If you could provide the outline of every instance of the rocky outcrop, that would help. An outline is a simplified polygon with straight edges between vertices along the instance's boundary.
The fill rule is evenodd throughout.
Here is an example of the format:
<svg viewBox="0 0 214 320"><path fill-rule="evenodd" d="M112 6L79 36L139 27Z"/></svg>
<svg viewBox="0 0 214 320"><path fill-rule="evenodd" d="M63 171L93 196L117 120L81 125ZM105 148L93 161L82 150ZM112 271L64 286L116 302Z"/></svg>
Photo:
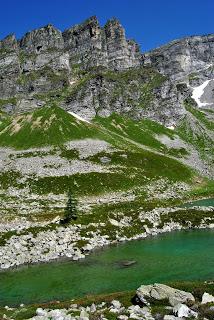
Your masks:
<svg viewBox="0 0 214 320"><path fill-rule="evenodd" d="M8 52L11 51L16 50L18 49L17 42L17 41L14 34L10 34L12 35L9 35L4 39L1 41L0 42L0 50L4 51L4 50Z"/></svg>
<svg viewBox="0 0 214 320"><path fill-rule="evenodd" d="M19 41L16 40L14 35L10 35L0 42L0 99L8 99L15 96L20 98L39 93L45 93L62 88L67 87L74 77L76 73L76 69L87 70L94 67L100 66L113 69L121 70L136 66L140 64L141 55L138 46L134 41L126 41L125 32L120 23L115 19L108 21L104 28L101 28L96 17L92 17L83 23L65 31L63 33L50 24L39 29L29 32Z"/></svg>
<svg viewBox="0 0 214 320"><path fill-rule="evenodd" d="M157 69L157 70L171 78L176 80L192 73L193 72L202 71L203 69L207 69L213 65L214 61L214 34L202 36L193 36L178 40L175 40L166 45L156 49L149 52L144 55L144 65L151 65Z"/></svg>
<svg viewBox="0 0 214 320"><path fill-rule="evenodd" d="M108 21L104 28L105 34L106 43L108 59L108 65L110 68L112 67L117 70L125 69L138 66L140 65L140 61L141 55L140 56L139 46L133 41L127 41L125 37L125 32L118 20L113 19Z"/></svg>
<svg viewBox="0 0 214 320"><path fill-rule="evenodd" d="M109 20L106 24L103 29L100 26L96 17L91 17L82 24L74 26L74 27L63 32L63 36L65 45L65 49L69 52L72 64L76 63L82 68L86 69L99 66L106 67L116 70L121 70L140 65L141 54L138 45L133 41L126 41L125 32L119 21L115 19Z"/></svg>
<svg viewBox="0 0 214 320"><path fill-rule="evenodd" d="M42 28L26 33L26 34L20 41L20 49L26 51L27 53L38 54L44 52L48 50L63 50L64 48L64 43L62 35L63 34L52 25L48 23L48 25Z"/></svg>
<svg viewBox="0 0 214 320"><path fill-rule="evenodd" d="M4 39L5 40L0 41L0 98L5 99L9 97L14 96L17 94L16 82L18 80L20 73L20 65L18 51L18 45L14 35L9 35L9 36Z"/></svg>
<svg viewBox="0 0 214 320"><path fill-rule="evenodd" d="M186 100L191 97L194 88L202 84L207 80L210 80L214 78L214 70L213 66L214 60L214 38L213 34L202 36L195 36L173 41L166 45L146 53L143 56L143 65L151 67L163 75L167 77L168 80L156 89L155 98L145 114L148 117L161 122L167 125L176 125L186 115L185 102ZM211 88L207 88L206 98L204 100L205 104L208 108L212 108L212 103L210 103L212 92ZM194 107L200 107L197 103Z"/></svg>
<svg viewBox="0 0 214 320"><path fill-rule="evenodd" d="M90 119L96 115L107 116L114 112L125 114L136 119L147 118L160 122L167 126L175 126L187 113L183 102L191 96L194 88L206 81L214 78L213 64L214 56L214 35L191 37L175 41L147 53L142 54L137 43L133 40L127 40L122 26L118 20L114 18L108 21L105 26L101 27L96 17L92 17L84 22L62 32L50 24L28 33L18 42L12 34L0 42L0 105L2 110L8 113L18 113L30 111L54 101L64 108ZM210 82L202 102L211 109L212 93L212 86Z"/></svg>
<svg viewBox="0 0 214 320"><path fill-rule="evenodd" d="M99 65L107 66L107 55L106 50L105 39L104 34L100 26L96 17L92 17L86 21L82 24L78 25L64 31L62 35L63 35L64 43L65 50L68 51L71 59L71 63L74 69L78 67L84 68L88 68Z"/></svg>

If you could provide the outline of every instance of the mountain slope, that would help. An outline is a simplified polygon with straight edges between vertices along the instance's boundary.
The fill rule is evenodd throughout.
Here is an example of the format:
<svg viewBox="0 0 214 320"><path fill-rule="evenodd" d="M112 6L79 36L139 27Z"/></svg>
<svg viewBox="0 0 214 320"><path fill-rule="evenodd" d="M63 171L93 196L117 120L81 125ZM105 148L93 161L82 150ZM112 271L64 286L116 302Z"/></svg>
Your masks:
<svg viewBox="0 0 214 320"><path fill-rule="evenodd" d="M173 41L166 45L146 53L141 53L137 44L133 41L126 39L125 31L117 19L110 19L102 29L96 17L92 17L82 23L62 32L51 25L29 32L18 42L13 34L0 41L0 111L12 115L16 114L20 116L8 130L17 130L21 122L24 127L17 135L15 145L8 135L1 134L1 145L10 145L22 147L29 147L33 142L36 146L58 142L61 138L65 141L76 134L81 137L81 133L72 133L68 128L56 136L61 126L48 128L51 138L42 134L44 141L40 142L36 137L40 136L39 128L30 133L29 138L24 142L25 131L29 133L26 120L20 115L55 103L62 108L71 112L87 120L109 118L113 114L121 114L125 119L130 118L128 126L133 128L127 133L123 126L124 133L120 132L111 126L111 131L129 139L165 153L184 159L190 152L197 158L196 167L203 174L212 176L212 164L213 152L209 152L213 139L213 118L212 120L214 79L213 66L214 38L212 34L208 35L191 37ZM174 128L177 134L169 139L168 132L153 134L154 127L161 129L160 125ZM137 127L131 124L131 120L141 120L143 125L142 131L139 121ZM96 120L101 122L102 127L108 130L109 124L103 120ZM150 120L156 122L152 130ZM187 103L191 99L191 111ZM207 108L206 116L202 108ZM90 128L88 136L93 136ZM38 118L42 111L38 110ZM173 143L173 137L178 143Z"/></svg>
<svg viewBox="0 0 214 320"><path fill-rule="evenodd" d="M0 252L7 252L0 261L0 268L7 268L12 265L54 259L59 256L71 255L69 247L58 241L59 237L65 237L71 246L75 247L75 259L82 257L81 250L88 250L87 245L94 243L92 247L105 243L110 243L106 240L113 241L146 235L149 228L153 228L154 219L161 211L164 216L172 210L171 206L181 205L182 201L194 198L193 193L211 195L213 191L213 184L202 177L195 171L181 162L188 154L179 152L179 162L175 157L176 153L173 147L169 148L163 142L163 137L171 142L177 140L177 133L149 120L136 121L114 114L107 118L96 117L93 123L89 123L75 115L70 114L59 107L42 107L34 112L5 118L5 123L0 132L1 149L0 176L0 201L1 205L0 228ZM65 226L59 226L59 221L64 215L68 191L78 199L78 219ZM15 254L16 247L23 247L23 255ZM206 218L210 214L200 210L200 219ZM51 249L43 249L51 242ZM178 210L179 217L186 214ZM166 223L170 225L170 221L172 213Z"/></svg>
<svg viewBox="0 0 214 320"><path fill-rule="evenodd" d="M34 112L3 119L0 128L0 146L9 146L21 149L32 147L38 147L52 145L58 145L70 140L72 140L96 136L99 132L95 125L84 122L60 108L55 106L44 107L35 111Z"/></svg>
<svg viewBox="0 0 214 320"><path fill-rule="evenodd" d="M97 117L93 120L104 128L121 136L127 139L129 139L152 149L159 151L163 153L168 151L165 145L158 140L158 135L165 135L172 139L174 135L173 131L154 121L147 119L142 120L138 121L135 121L130 118L126 117L114 113L108 117Z"/></svg>
<svg viewBox="0 0 214 320"><path fill-rule="evenodd" d="M176 229L192 227L206 227L213 224L212 208L180 208L184 202L200 197L210 197L214 195L213 173L213 110L214 70L213 65L214 39L213 35L178 40L148 53L141 53L136 43L126 39L124 29L116 19L109 20L103 29L93 16L83 23L61 32L51 25L29 32L18 42L13 34L0 42L0 230L0 268L41 261L67 256L77 260L95 247L110 243ZM78 200L78 219L66 225L62 224L69 193Z"/></svg>

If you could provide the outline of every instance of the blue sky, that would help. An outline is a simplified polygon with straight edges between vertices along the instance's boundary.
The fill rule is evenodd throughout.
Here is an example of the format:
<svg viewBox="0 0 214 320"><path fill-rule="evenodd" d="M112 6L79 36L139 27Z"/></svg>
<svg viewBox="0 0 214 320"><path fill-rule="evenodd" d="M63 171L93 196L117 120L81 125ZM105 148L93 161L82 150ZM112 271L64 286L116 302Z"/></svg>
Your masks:
<svg viewBox="0 0 214 320"><path fill-rule="evenodd" d="M81 22L92 15L96 15L102 26L110 17L117 17L125 28L126 32L128 38L134 38L141 46L142 51L146 51L174 39L190 35L214 33L213 15L214 11L214 0L115 0L0 0L0 39L11 33L15 33L18 38L28 31L45 25L51 23L61 30L63 30L73 25Z"/></svg>

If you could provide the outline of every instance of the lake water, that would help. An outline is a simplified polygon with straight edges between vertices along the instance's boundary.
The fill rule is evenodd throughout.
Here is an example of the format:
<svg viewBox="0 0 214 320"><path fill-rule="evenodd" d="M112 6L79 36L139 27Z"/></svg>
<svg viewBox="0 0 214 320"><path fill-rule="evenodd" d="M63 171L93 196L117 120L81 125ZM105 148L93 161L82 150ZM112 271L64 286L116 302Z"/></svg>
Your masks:
<svg viewBox="0 0 214 320"><path fill-rule="evenodd" d="M210 206L214 207L214 198L207 198L209 199L204 199L196 200L192 202L189 202L182 205L185 207L201 206L210 207Z"/></svg>
<svg viewBox="0 0 214 320"><path fill-rule="evenodd" d="M23 267L16 270L5 271L0 273L0 305L14 305L22 303L41 302L53 300L64 300L79 297L88 294L95 294L106 293L136 289L142 284L148 284L156 282L162 283L175 280L214 280L214 231L210 230L196 230L192 231L181 231L164 234L138 241L127 242L116 246L111 246L93 253L82 261L76 262L66 261ZM123 266L124 260L136 261L136 263L128 267Z"/></svg>

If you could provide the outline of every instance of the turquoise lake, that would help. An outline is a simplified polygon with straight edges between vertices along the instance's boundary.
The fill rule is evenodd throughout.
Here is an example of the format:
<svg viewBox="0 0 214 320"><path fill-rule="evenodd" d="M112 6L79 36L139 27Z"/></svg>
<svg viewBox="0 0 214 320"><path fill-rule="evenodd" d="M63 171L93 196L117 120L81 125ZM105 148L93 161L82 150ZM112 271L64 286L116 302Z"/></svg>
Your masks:
<svg viewBox="0 0 214 320"><path fill-rule="evenodd" d="M64 300L79 297L88 294L95 294L106 293L136 289L142 284L147 284L157 282L162 283L175 280L214 280L214 231L210 230L196 230L192 231L182 231L165 234L143 240L129 242L115 246L108 247L102 250L98 250L80 262L64 261L23 267L15 270L6 271L0 273L0 305L16 305L21 303L42 302L53 300ZM125 260L134 260L137 262L129 267L124 267L121 263Z"/></svg>
<svg viewBox="0 0 214 320"><path fill-rule="evenodd" d="M183 206L188 207L199 206L203 206L210 207L210 206L214 207L214 198L210 198L208 199L204 199L196 200L192 202L188 202L183 205Z"/></svg>

